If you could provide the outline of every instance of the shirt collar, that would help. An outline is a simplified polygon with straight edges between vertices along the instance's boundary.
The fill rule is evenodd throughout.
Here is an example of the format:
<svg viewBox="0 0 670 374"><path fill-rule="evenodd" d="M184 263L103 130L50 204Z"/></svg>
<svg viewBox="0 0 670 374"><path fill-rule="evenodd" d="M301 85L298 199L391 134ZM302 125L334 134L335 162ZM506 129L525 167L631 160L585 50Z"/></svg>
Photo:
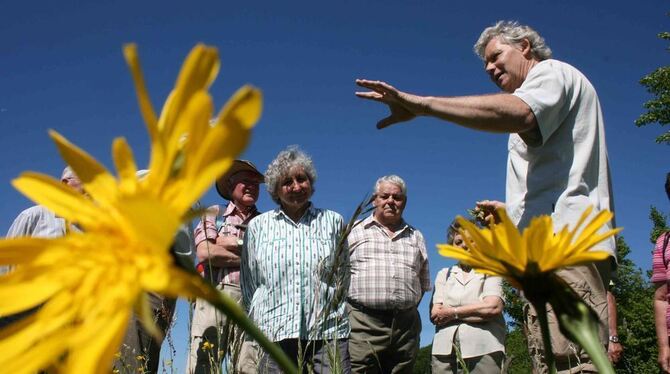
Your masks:
<svg viewBox="0 0 670 374"><path fill-rule="evenodd" d="M367 229L373 225L383 228L383 224L382 226L374 217L374 213L373 213L365 219L362 223L363 227ZM405 220L401 219L400 225L398 226L402 228L398 230L397 229L396 234L398 234L406 230L410 230L411 226L407 224Z"/></svg>
<svg viewBox="0 0 670 374"><path fill-rule="evenodd" d="M317 212L316 213L316 209L314 206L310 201L307 209L301 218L297 223L303 220L303 219L307 219L309 220L316 216ZM289 221L293 221L292 220L281 208L282 207L276 207L273 212L275 217L276 218L282 216L289 220Z"/></svg>
<svg viewBox="0 0 670 374"><path fill-rule="evenodd" d="M229 202L222 214L223 217L227 217L235 214L240 215L240 211L235 204L231 201L232 202ZM252 217L257 214L257 209L255 205L254 205L247 216L248 219L248 217Z"/></svg>

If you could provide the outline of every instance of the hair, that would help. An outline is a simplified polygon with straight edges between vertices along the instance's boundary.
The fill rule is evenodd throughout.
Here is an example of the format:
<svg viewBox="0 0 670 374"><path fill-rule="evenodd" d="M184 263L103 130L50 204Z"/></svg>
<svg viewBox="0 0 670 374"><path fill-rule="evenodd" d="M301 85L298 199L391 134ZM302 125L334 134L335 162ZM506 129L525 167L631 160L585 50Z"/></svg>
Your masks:
<svg viewBox="0 0 670 374"><path fill-rule="evenodd" d="M301 167L304 171L310 181L313 190L313 186L317 178L317 173L312 161L311 157L301 150L296 145L292 145L279 153L273 161L269 164L264 176L268 192L275 203L280 204L280 200L278 196L277 190L282 180L287 177L291 169L296 166Z"/></svg>
<svg viewBox="0 0 670 374"><path fill-rule="evenodd" d="M70 166L68 166L64 168L61 175L61 180L65 180L71 178L79 178Z"/></svg>
<svg viewBox="0 0 670 374"><path fill-rule="evenodd" d="M458 230L461 226L459 222L458 221L454 219L450 224L447 230L446 241L447 239L447 244L452 245L454 241L455 235L459 233Z"/></svg>
<svg viewBox="0 0 670 374"><path fill-rule="evenodd" d="M454 219L450 224L448 228L447 229L447 244L452 245L454 241L455 237L459 233L458 229L462 227L458 220ZM467 221L476 225L478 224L472 219L467 219Z"/></svg>
<svg viewBox="0 0 670 374"><path fill-rule="evenodd" d="M484 53L487 45L494 38L498 38L502 43L510 45L519 45L525 38L530 42L532 56L541 61L552 58L552 50L545 44L545 40L531 27L525 25L521 25L516 21L501 21L497 22L492 26L485 29L480 36L473 48L475 53L483 60L485 59Z"/></svg>
<svg viewBox="0 0 670 374"><path fill-rule="evenodd" d="M387 175L381 177L376 181L373 192L375 196L376 196L380 188L382 183L388 183L393 184L399 187L403 196L407 196L407 189L405 181L400 177L396 175Z"/></svg>

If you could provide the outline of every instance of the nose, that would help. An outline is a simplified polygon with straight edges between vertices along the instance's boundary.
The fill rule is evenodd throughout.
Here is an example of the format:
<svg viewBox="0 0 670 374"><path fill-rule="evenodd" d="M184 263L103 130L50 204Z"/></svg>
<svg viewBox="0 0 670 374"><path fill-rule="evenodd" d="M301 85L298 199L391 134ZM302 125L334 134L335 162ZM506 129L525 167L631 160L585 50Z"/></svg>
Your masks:
<svg viewBox="0 0 670 374"><path fill-rule="evenodd" d="M492 77L496 68L494 64L491 62L487 62L485 66L485 71L486 71L488 75Z"/></svg>

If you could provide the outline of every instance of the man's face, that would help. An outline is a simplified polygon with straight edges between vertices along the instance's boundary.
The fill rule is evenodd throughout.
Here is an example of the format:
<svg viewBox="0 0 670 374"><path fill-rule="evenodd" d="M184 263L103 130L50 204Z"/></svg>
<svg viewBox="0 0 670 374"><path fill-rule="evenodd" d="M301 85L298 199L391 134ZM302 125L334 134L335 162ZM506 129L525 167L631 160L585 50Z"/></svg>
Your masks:
<svg viewBox="0 0 670 374"><path fill-rule="evenodd" d="M485 65L485 70L495 84L502 90L508 93L512 93L522 85L530 69L536 61L532 57L530 51L530 45L525 39L520 45L511 45L503 43L498 38L494 38L489 41L484 51Z"/></svg>
<svg viewBox="0 0 670 374"><path fill-rule="evenodd" d="M230 177L229 184L231 187L231 191L230 195L233 202L237 205L248 207L255 205L259 195L259 185L262 179L257 174L250 171L241 171Z"/></svg>
<svg viewBox="0 0 670 374"><path fill-rule="evenodd" d="M403 195L400 187L394 184L386 182L382 182L379 186L374 199L373 204L375 208L374 215L378 222L385 224L397 224L402 218L402 213L405 207L406 201L406 196Z"/></svg>
<svg viewBox="0 0 670 374"><path fill-rule="evenodd" d="M77 176L71 176L73 175L61 179L62 182L72 188L78 192L82 194L84 194L84 190L83 185L81 181Z"/></svg>

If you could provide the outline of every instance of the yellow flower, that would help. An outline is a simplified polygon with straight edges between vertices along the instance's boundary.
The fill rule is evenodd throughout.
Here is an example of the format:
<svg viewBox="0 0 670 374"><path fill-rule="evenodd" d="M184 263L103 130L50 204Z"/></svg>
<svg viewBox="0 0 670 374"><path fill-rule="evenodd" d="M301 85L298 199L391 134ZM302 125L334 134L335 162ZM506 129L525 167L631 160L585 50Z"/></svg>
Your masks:
<svg viewBox="0 0 670 374"><path fill-rule="evenodd" d="M0 331L0 368L7 373L33 373L48 366L67 373L91 373L108 372L122 339L133 308L146 320L150 313L145 297L147 292L155 292L172 297L197 297L209 300L218 299L218 293L198 276L177 267L169 252L173 237L192 205L229 166L246 145L252 128L259 118L262 104L261 92L249 86L242 87L223 108L212 127L209 123L213 115L213 105L208 89L220 69L217 49L201 45L194 47L185 62L159 117L155 115L145 87L135 47L131 44L123 49L134 79L139 103L151 139L150 174L141 180L136 177L137 168L131 149L123 138L114 139L112 153L118 176L114 177L97 161L54 131L50 133L66 163L72 167L82 181L89 198L74 192L56 180L44 175L28 172L13 181L13 185L25 195L81 228L81 232L72 232L64 237L55 239L21 238L0 240L0 265L16 265L15 271L0 278L0 317L38 306L38 311Z"/></svg>
<svg viewBox="0 0 670 374"><path fill-rule="evenodd" d="M591 250L596 244L620 231L616 229L598 233L599 229L612 218L613 214L608 211L600 211L588 224L584 225L592 210L590 206L582 215L579 221L571 231L566 227L554 234L553 224L550 216L535 217L527 228L521 234L502 208L497 211L502 221L489 228L481 229L459 216L458 221L461 225L461 233L466 239L468 250L445 244L438 245L439 254L456 259L485 274L502 276L510 281L515 287L525 289L528 284L560 268L606 259L609 255L606 251Z"/></svg>

